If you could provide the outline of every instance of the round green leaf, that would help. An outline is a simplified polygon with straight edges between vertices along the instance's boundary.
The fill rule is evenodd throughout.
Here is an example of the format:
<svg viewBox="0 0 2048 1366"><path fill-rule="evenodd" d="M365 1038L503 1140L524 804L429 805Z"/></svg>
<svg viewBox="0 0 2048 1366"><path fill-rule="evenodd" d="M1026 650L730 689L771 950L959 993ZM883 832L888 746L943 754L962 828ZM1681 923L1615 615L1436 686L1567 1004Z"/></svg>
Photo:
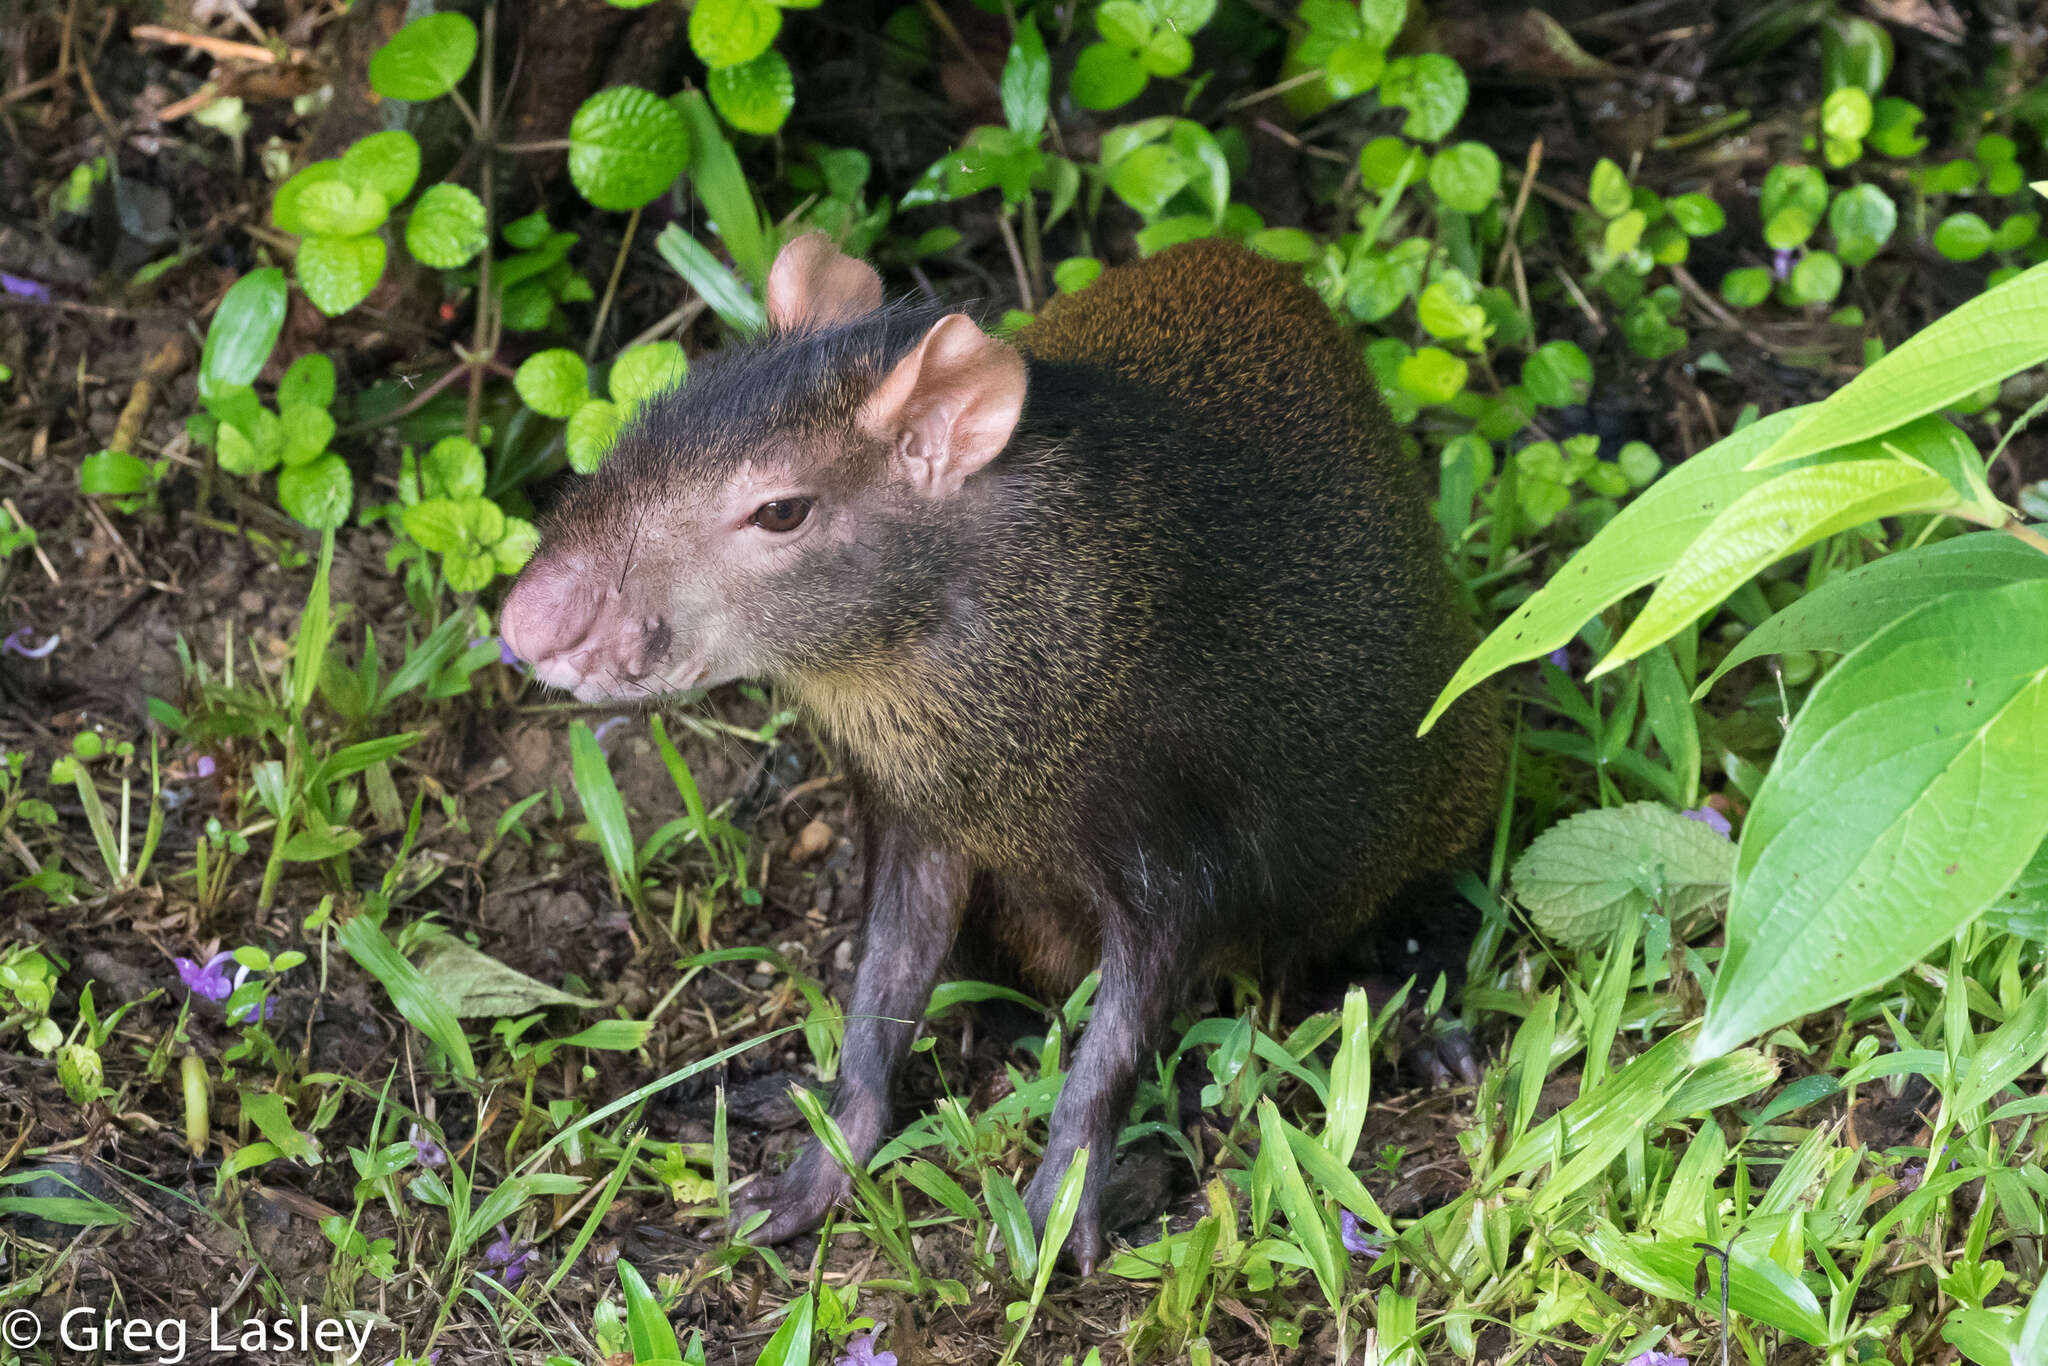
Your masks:
<svg viewBox="0 0 2048 1366"><path fill-rule="evenodd" d="M281 458L286 467L303 464L325 453L335 433L335 421L325 408L306 405L285 407L280 414L283 437Z"/></svg>
<svg viewBox="0 0 2048 1366"><path fill-rule="evenodd" d="M539 543L539 533L533 523L523 518L507 516L503 533L491 548L496 570L503 574L516 574L531 557Z"/></svg>
<svg viewBox="0 0 2048 1366"><path fill-rule="evenodd" d="M1359 153L1360 176L1369 187L1382 192L1392 189L1397 183L1410 182L1420 173L1424 155L1420 149L1393 135L1384 135L1368 141Z"/></svg>
<svg viewBox="0 0 2048 1366"><path fill-rule="evenodd" d="M353 496L352 479L347 465L338 455L327 453L314 460L282 470L278 477L278 497L280 506L297 521L316 530L338 528L349 516Z"/></svg>
<svg viewBox="0 0 2048 1366"><path fill-rule="evenodd" d="M1822 130L1826 137L1851 141L1860 140L1871 130L1874 116L1874 107L1870 96L1860 88L1851 86L1838 89L1827 96L1822 108Z"/></svg>
<svg viewBox="0 0 2048 1366"><path fill-rule="evenodd" d="M2048 580L2035 579L1927 602L1868 639L1817 685L1786 736L1744 824L1728 918L1728 945L1714 982L1695 1056L1711 1056L1782 1023L1888 981L1975 918L2021 871L2048 834Z"/></svg>
<svg viewBox="0 0 2048 1366"><path fill-rule="evenodd" d="M1824 251L1807 252L1793 268L1786 281L1786 301L1796 305L1804 305L1830 302L1839 294L1844 274L1841 262L1831 253Z"/></svg>
<svg viewBox="0 0 2048 1366"><path fill-rule="evenodd" d="M410 193L419 176L421 156L419 145L411 133L401 130L388 130L359 139L344 153L339 166L341 179L379 192L388 205L396 205Z"/></svg>
<svg viewBox="0 0 2048 1366"><path fill-rule="evenodd" d="M1788 251L1804 244L1811 237L1818 220L1805 208L1797 205L1784 207L1767 219L1764 226L1765 242L1775 250Z"/></svg>
<svg viewBox="0 0 2048 1366"><path fill-rule="evenodd" d="M2019 250L2031 244L2039 234L2040 215L2031 212L2010 215L2001 222L1996 231L1991 246L1991 250L2005 252Z"/></svg>
<svg viewBox="0 0 2048 1366"><path fill-rule="evenodd" d="M1095 26L1103 41L1132 54L1141 50L1151 38L1155 26L1143 8L1132 0L1104 0L1095 12Z"/></svg>
<svg viewBox="0 0 2048 1366"><path fill-rule="evenodd" d="M337 178L309 184L294 201L295 218L304 236L343 237L359 236L380 227L389 215L389 204L381 193L374 189Z"/></svg>
<svg viewBox="0 0 2048 1366"><path fill-rule="evenodd" d="M1387 66L1384 46L1369 37L1360 36L1343 42L1332 51L1325 64L1324 80L1332 95L1338 99L1347 99L1369 90L1382 79Z"/></svg>
<svg viewBox="0 0 2048 1366"><path fill-rule="evenodd" d="M1123 106L1142 92L1149 79L1147 71L1131 53L1102 42L1090 44L1081 51L1071 77L1070 88L1075 100L1084 107L1094 110L1110 110Z"/></svg>
<svg viewBox="0 0 2048 1366"><path fill-rule="evenodd" d="M715 70L753 60L771 47L782 23L779 9L763 0L697 0L689 16L688 35L693 52L709 67Z"/></svg>
<svg viewBox="0 0 2048 1366"><path fill-rule="evenodd" d="M231 474L242 477L249 477L263 473L277 464L280 452L274 447L265 449L240 427L232 424L224 424L218 429L216 443L217 460L221 468Z"/></svg>
<svg viewBox="0 0 2048 1366"><path fill-rule="evenodd" d="M1620 167L1610 158L1600 157L1594 166L1589 183L1589 203L1602 217L1611 218L1629 210L1633 204L1633 191Z"/></svg>
<svg viewBox="0 0 2048 1366"><path fill-rule="evenodd" d="M589 399L587 366L577 353L565 348L553 348L536 353L521 364L514 377L515 390L526 405L547 417L569 418Z"/></svg>
<svg viewBox="0 0 2048 1366"><path fill-rule="evenodd" d="M1726 225L1725 213L1716 202L1704 194L1688 193L1666 200L1666 206L1674 220L1689 237L1700 237L1718 232Z"/></svg>
<svg viewBox="0 0 2048 1366"><path fill-rule="evenodd" d="M277 397L280 410L299 407L330 408L335 398L336 373L333 361L327 355L312 351L298 358L288 369L279 386Z"/></svg>
<svg viewBox="0 0 2048 1366"><path fill-rule="evenodd" d="M726 122L742 132L767 135L780 131L795 103L793 78L787 62L780 53L771 50L745 62L712 70L707 83L712 102Z"/></svg>
<svg viewBox="0 0 2048 1366"><path fill-rule="evenodd" d="M458 504L452 497L432 497L405 508L401 516L401 523L406 535L428 551L443 554L460 550L465 544L465 523Z"/></svg>
<svg viewBox="0 0 2048 1366"><path fill-rule="evenodd" d="M1491 203L1499 192L1502 170L1498 157L1487 145L1467 140L1454 145L1437 154L1429 168L1429 183L1440 201L1453 209L1467 213L1479 213Z"/></svg>
<svg viewBox="0 0 2048 1366"><path fill-rule="evenodd" d="M1829 208L1828 222L1835 239L1838 254L1846 264L1859 266L1874 258L1892 236L1897 223L1897 209L1891 198L1878 186L1866 183L1849 188L1836 196Z"/></svg>
<svg viewBox="0 0 2048 1366"><path fill-rule="evenodd" d="M273 267L251 271L230 287L217 308L203 344L198 385L201 398L215 398L254 381L269 358L280 331L288 302L288 292L282 271Z"/></svg>
<svg viewBox="0 0 2048 1366"><path fill-rule="evenodd" d="M1464 389L1470 371L1467 363L1449 352L1435 346L1424 346L1401 362L1397 372L1398 384L1421 401L1429 403L1447 403Z"/></svg>
<svg viewBox="0 0 2048 1366"><path fill-rule="evenodd" d="M1800 210L1808 222L1816 224L1821 220L1827 207L1829 193L1824 174L1817 168L1800 164L1782 163L1771 166L1766 173L1760 196L1760 213L1767 223L1787 210Z"/></svg>
<svg viewBox="0 0 2048 1366"><path fill-rule="evenodd" d="M1918 155L1928 144L1928 139L1917 132L1918 125L1925 119L1923 111L1908 101L1898 97L1886 96L1875 99L1872 129L1868 137L1870 144L1887 157L1904 158Z"/></svg>
<svg viewBox="0 0 2048 1366"><path fill-rule="evenodd" d="M1983 255L1991 248L1995 233L1986 220L1972 212L1959 212L1949 216L1936 228L1933 239L1934 246L1943 256L1956 261L1972 261Z"/></svg>
<svg viewBox="0 0 2048 1366"><path fill-rule="evenodd" d="M1638 440L1626 443L1618 454L1617 463L1623 475L1631 486L1638 489L1646 487L1656 479L1662 470L1661 462L1654 449L1646 443Z"/></svg>
<svg viewBox="0 0 2048 1366"><path fill-rule="evenodd" d="M1538 405L1560 407L1583 402L1590 393L1594 374L1592 362L1583 350L1573 342L1559 340L1546 343L1536 349L1522 367L1522 384Z"/></svg>
<svg viewBox="0 0 2048 1366"><path fill-rule="evenodd" d="M570 466L578 473L589 474L597 469L611 448L623 423L622 415L617 405L601 400L592 400L581 405L570 418L566 430L566 448Z"/></svg>
<svg viewBox="0 0 2048 1366"><path fill-rule="evenodd" d="M91 495L132 495L145 491L152 482L150 467L145 462L127 451L102 450L80 462L79 483L81 492Z"/></svg>
<svg viewBox="0 0 2048 1366"><path fill-rule="evenodd" d="M1098 257L1068 257L1054 267L1053 278L1056 288L1063 293L1075 293L1085 288L1101 275L1105 265Z"/></svg>
<svg viewBox="0 0 2048 1366"><path fill-rule="evenodd" d="M314 230L307 222L299 208L301 198L312 186L342 180L339 159L328 159L310 163L285 181L275 193L271 208L272 223L282 230L303 236L312 234Z"/></svg>
<svg viewBox="0 0 2048 1366"><path fill-rule="evenodd" d="M424 498L457 498L478 496L483 493L487 474L483 454L475 444L460 436L449 436L438 440L422 459L420 467L421 491Z"/></svg>
<svg viewBox="0 0 2048 1366"><path fill-rule="evenodd" d="M1468 82L1463 70L1453 58L1435 52L1400 56L1389 62L1380 83L1379 96L1384 103L1404 107L1410 112L1401 129L1405 136L1430 142L1448 135L1462 116L1468 99Z"/></svg>
<svg viewBox="0 0 2048 1366"><path fill-rule="evenodd" d="M385 243L379 236L369 235L348 237L308 237L301 242L294 268L301 288L322 312L331 317L345 312L366 298L382 276L386 257Z"/></svg>
<svg viewBox="0 0 2048 1366"><path fill-rule="evenodd" d="M442 182L423 191L406 224L405 239L408 250L421 264L437 269L457 269L468 264L489 242L484 205L471 191L457 184Z"/></svg>
<svg viewBox="0 0 2048 1366"><path fill-rule="evenodd" d="M1154 143L1137 148L1118 162L1110 176L1111 188L1130 206L1149 219L1159 214L1170 200L1188 184L1190 177L1189 168L1176 150L1166 144Z"/></svg>
<svg viewBox="0 0 2048 1366"><path fill-rule="evenodd" d="M622 407L643 402L680 386L687 375L687 358L680 345L671 341L660 341L636 346L621 352L613 363L608 376L608 388L612 401Z"/></svg>
<svg viewBox="0 0 2048 1366"><path fill-rule="evenodd" d="M1773 279L1770 269L1762 267L1745 267L1729 271L1722 278L1719 290L1724 301L1735 307L1754 307L1768 299L1772 289Z"/></svg>
<svg viewBox="0 0 2048 1366"><path fill-rule="evenodd" d="M416 101L431 100L447 93L462 79L473 62L478 48L478 35L472 20L453 11L427 14L406 24L371 58L369 71L372 89L388 98Z"/></svg>
<svg viewBox="0 0 2048 1366"><path fill-rule="evenodd" d="M568 169L573 183L586 200L599 208L620 211L641 207L668 189L688 163L689 139L681 115L666 101L638 86L616 86L598 92L585 101L571 121Z"/></svg>
<svg viewBox="0 0 2048 1366"><path fill-rule="evenodd" d="M1176 76L1187 70L1193 59L1192 46L1187 38L1169 30L1162 29L1155 32L1138 54L1139 61L1149 74L1164 77Z"/></svg>

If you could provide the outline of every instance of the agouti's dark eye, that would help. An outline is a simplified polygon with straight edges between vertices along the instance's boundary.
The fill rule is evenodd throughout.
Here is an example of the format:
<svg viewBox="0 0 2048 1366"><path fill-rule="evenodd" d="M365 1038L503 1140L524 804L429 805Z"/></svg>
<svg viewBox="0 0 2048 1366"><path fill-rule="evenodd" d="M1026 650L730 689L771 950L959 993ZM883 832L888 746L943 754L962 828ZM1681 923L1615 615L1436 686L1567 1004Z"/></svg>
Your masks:
<svg viewBox="0 0 2048 1366"><path fill-rule="evenodd" d="M803 524L812 508L812 500L807 498L785 498L764 504L753 514L751 521L762 529L778 534L792 532Z"/></svg>

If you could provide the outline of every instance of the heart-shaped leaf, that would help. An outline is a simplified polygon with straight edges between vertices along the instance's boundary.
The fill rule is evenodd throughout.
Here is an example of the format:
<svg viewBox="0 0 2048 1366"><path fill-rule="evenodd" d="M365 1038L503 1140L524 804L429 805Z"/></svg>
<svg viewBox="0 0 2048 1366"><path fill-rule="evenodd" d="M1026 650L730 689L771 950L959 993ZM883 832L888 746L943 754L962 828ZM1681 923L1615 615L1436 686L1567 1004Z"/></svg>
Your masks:
<svg viewBox="0 0 2048 1366"><path fill-rule="evenodd" d="M286 468L278 475L278 495L280 506L302 524L317 530L337 528L345 523L351 509L353 493L352 478L347 465L338 455L328 453L310 461Z"/></svg>
<svg viewBox="0 0 2048 1366"><path fill-rule="evenodd" d="M317 307L330 318L345 312L366 298L382 277L386 256L385 242L375 235L351 237L308 237L301 242L294 268L301 287Z"/></svg>
<svg viewBox="0 0 2048 1366"><path fill-rule="evenodd" d="M458 269L468 264L488 243L486 213L482 202L468 189L445 181L430 187L421 195L406 224L405 239L408 250L421 264L437 269Z"/></svg>

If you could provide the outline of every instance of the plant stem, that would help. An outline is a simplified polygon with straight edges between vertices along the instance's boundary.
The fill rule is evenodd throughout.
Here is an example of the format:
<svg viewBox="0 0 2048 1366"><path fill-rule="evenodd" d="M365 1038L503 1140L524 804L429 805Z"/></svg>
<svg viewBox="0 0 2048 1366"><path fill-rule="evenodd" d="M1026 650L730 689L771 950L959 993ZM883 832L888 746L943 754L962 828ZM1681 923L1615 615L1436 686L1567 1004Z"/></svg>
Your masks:
<svg viewBox="0 0 2048 1366"><path fill-rule="evenodd" d="M635 238L643 209L637 206L632 212L626 227L586 345L585 360L589 361L594 356Z"/></svg>
<svg viewBox="0 0 2048 1366"><path fill-rule="evenodd" d="M491 143L495 130L492 94L492 81L495 35L495 4L487 4L484 11L479 105L491 122L478 125L477 134L483 153L480 175L481 199L485 216L485 244L480 260L472 355L469 361L470 381L464 433L472 444L476 443L480 429L482 389L486 372L486 360L491 355L492 316L495 310L491 289L493 209L492 175L495 149ZM479 123L474 115L470 116L473 124Z"/></svg>

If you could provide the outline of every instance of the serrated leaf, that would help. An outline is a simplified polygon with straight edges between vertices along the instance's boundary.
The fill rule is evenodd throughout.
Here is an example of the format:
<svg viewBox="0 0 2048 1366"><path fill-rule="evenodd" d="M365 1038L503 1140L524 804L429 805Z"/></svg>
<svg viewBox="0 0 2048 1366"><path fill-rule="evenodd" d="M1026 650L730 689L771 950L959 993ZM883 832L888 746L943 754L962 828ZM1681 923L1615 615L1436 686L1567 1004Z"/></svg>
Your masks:
<svg viewBox="0 0 2048 1366"><path fill-rule="evenodd" d="M747 62L767 51L781 28L781 16L778 9L764 0L698 0L691 10L687 34L693 51L712 70Z"/></svg>
<svg viewBox="0 0 2048 1366"><path fill-rule="evenodd" d="M1989 530L1897 552L1850 572L1830 578L1744 636L1692 695L1702 698L1727 672L1758 656L1799 651L1847 653L1890 624L1927 603L1954 594L1993 588L2022 579L2048 578L2048 557L2013 537Z"/></svg>
<svg viewBox="0 0 2048 1366"><path fill-rule="evenodd" d="M220 467L231 474L243 477L250 477L266 472L278 463L280 452L276 447L266 448L257 444L240 426L225 424L219 429L216 447L217 457Z"/></svg>
<svg viewBox="0 0 2048 1366"><path fill-rule="evenodd" d="M547 417L566 419L589 399L587 366L579 355L566 348L552 348L534 354L521 364L514 377L515 390L526 405Z"/></svg>
<svg viewBox="0 0 2048 1366"><path fill-rule="evenodd" d="M600 208L623 212L643 206L665 191L686 168L690 142L680 114L668 102L638 86L615 86L597 92L583 103L570 123L568 169L573 183L586 200Z"/></svg>
<svg viewBox="0 0 2048 1366"><path fill-rule="evenodd" d="M444 554L462 549L465 538L465 523L455 501L446 497L427 499L404 509L401 519L405 533L428 551Z"/></svg>
<svg viewBox="0 0 2048 1366"><path fill-rule="evenodd" d="M623 406L640 403L681 386L686 377L688 368L687 356L680 345L670 340L637 345L621 352L614 360L608 375L608 389L613 403Z"/></svg>
<svg viewBox="0 0 2048 1366"><path fill-rule="evenodd" d="M282 270L272 267L249 272L231 286L217 308L203 344L198 387L202 399L224 398L229 392L250 385L261 372L277 341L288 304L288 291Z"/></svg>
<svg viewBox="0 0 2048 1366"><path fill-rule="evenodd" d="M398 204L410 193L419 175L421 160L419 144L412 134L401 129L391 129L359 139L340 158L339 171L341 180L378 192L388 206Z"/></svg>
<svg viewBox="0 0 2048 1366"><path fill-rule="evenodd" d="M1728 949L1713 984L1696 1057L1713 1056L1773 1027L1888 981L1973 919L2018 875L2048 833L2048 580L2037 579L1931 601L1878 633L1847 657L1816 687L1790 729L1744 823L1728 920Z"/></svg>
<svg viewBox="0 0 2048 1366"><path fill-rule="evenodd" d="M421 492L426 499L441 498L457 499L478 496L484 492L487 472L483 454L475 444L462 437L450 436L437 441L421 460L420 473L422 485Z"/></svg>
<svg viewBox="0 0 2048 1366"><path fill-rule="evenodd" d="M1844 530L1884 517L1957 506L1962 499L1948 480L1938 473L1899 459L1842 460L1788 472L1741 495L1693 542L1663 576L1650 599L1606 657L1587 676L1597 678L1670 637L1721 602L1762 568L1789 554Z"/></svg>
<svg viewBox="0 0 2048 1366"><path fill-rule="evenodd" d="M1711 829L1655 802L1638 802L1615 808L1586 811L1559 823L1535 839L1514 866L1511 877L1512 892L1545 935L1572 948L1604 947L1626 918L1656 908L1673 917L1687 915L1725 894L1733 871L1734 844Z"/></svg>
<svg viewBox="0 0 2048 1366"><path fill-rule="evenodd" d="M337 178L310 184L295 200L295 216L305 236L351 237L367 233L382 225L389 213L389 202L376 189Z"/></svg>
<svg viewBox="0 0 2048 1366"><path fill-rule="evenodd" d="M408 220L405 233L406 246L415 259L432 269L457 269L468 264L488 243L487 215L482 202L468 189L445 181L430 187L421 195Z"/></svg>
<svg viewBox="0 0 2048 1366"><path fill-rule="evenodd" d="M430 100L445 94L460 82L475 59L479 38L472 20L457 12L429 13L406 24L372 56L369 69L370 84L377 93L388 98L416 101Z"/></svg>
<svg viewBox="0 0 2048 1366"><path fill-rule="evenodd" d="M598 468L616 440L623 423L622 413L615 404L601 400L592 400L585 403L570 417L566 431L566 451L571 468L581 474L591 474Z"/></svg>
<svg viewBox="0 0 2048 1366"><path fill-rule="evenodd" d="M278 475L278 495L280 506L302 524L317 530L337 528L345 523L351 509L353 493L352 478L346 462L338 455L328 453L310 461L285 468Z"/></svg>
<svg viewBox="0 0 2048 1366"><path fill-rule="evenodd" d="M310 237L302 240L295 264L296 277L308 297L326 316L338 316L362 301L381 279L386 259L386 245L380 237L368 235L357 237Z"/></svg>
<svg viewBox="0 0 2048 1366"><path fill-rule="evenodd" d="M779 52L771 50L744 62L711 70L706 86L715 107L728 123L742 132L771 136L782 128L795 104L794 80L788 63Z"/></svg>
<svg viewBox="0 0 2048 1366"><path fill-rule="evenodd" d="M1468 83L1464 71L1453 58L1437 53L1420 53L1398 57L1389 62L1379 85L1379 97L1384 103L1403 107L1410 111L1400 130L1404 136L1430 142L1448 135L1463 115L1468 97Z"/></svg>

